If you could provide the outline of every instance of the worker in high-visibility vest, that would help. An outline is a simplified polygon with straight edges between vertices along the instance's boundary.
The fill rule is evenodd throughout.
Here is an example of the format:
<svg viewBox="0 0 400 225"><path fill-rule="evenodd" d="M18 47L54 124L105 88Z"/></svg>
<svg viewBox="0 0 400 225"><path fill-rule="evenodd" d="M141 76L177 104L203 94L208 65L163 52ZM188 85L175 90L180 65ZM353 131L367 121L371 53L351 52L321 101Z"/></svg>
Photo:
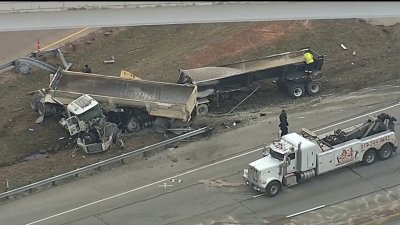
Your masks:
<svg viewBox="0 0 400 225"><path fill-rule="evenodd" d="M312 53L308 50L307 50L304 55L305 65L306 63L305 68L305 72L307 73L311 73L312 71L311 72L312 65L314 61Z"/></svg>

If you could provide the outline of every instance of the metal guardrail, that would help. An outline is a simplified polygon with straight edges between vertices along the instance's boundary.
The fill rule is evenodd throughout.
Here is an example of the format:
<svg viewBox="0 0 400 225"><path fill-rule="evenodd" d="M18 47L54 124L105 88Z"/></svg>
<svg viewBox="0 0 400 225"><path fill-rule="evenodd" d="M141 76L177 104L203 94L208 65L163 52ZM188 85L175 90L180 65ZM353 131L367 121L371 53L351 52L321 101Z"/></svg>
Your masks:
<svg viewBox="0 0 400 225"><path fill-rule="evenodd" d="M171 144L178 141L212 130L212 127L204 127L199 129L198 129L182 135L174 137L170 139L135 150L115 157L86 166L66 173L62 174L40 181L21 187L6 192L0 193L0 199L6 198L19 193L32 190L32 189L40 187L40 186L52 183L54 184L55 182L72 176L76 176L80 173L85 172L116 162L120 161L122 164L124 159L141 153Z"/></svg>
<svg viewBox="0 0 400 225"><path fill-rule="evenodd" d="M25 75L30 73L32 67L34 67L42 69L49 72L54 73L57 71L57 68L46 63L40 60L40 56L42 55L43 56L47 54L51 54L58 57L61 62L63 67L61 68L64 70L69 70L72 65L72 63L66 61L66 60L63 54L60 49L56 48L57 49L46 50L38 52L32 52L25 56L8 63L0 66L0 71L1 71L12 66L16 67L16 70L20 73L25 74Z"/></svg>

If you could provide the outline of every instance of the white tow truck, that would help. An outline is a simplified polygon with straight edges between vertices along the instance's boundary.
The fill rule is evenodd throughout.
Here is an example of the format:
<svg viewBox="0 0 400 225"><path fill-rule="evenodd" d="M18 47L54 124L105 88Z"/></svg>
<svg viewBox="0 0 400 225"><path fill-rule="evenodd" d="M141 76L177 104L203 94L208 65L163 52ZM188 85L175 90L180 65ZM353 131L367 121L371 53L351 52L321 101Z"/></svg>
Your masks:
<svg viewBox="0 0 400 225"><path fill-rule="evenodd" d="M338 129L318 136L312 132L304 128L301 131L301 135L297 133L292 133L282 136L280 140L274 141L263 150L263 157L249 164L248 168L243 170L243 177L246 184L257 191L265 193L271 197L275 196L281 191L283 187L290 187L314 176L326 173L355 163L362 162L366 165L370 165L374 163L377 158L384 160L390 158L397 148L397 142L394 131L389 130L387 123L392 117L387 114L383 113L375 117L370 117L367 121L362 124L346 128L342 130Z"/></svg>

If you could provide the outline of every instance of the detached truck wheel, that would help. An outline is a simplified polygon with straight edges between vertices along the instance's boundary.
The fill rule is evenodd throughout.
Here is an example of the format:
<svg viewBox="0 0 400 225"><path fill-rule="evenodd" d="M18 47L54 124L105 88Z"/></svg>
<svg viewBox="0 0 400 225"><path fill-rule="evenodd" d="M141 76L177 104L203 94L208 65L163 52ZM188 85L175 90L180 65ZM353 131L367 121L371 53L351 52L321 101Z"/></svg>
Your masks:
<svg viewBox="0 0 400 225"><path fill-rule="evenodd" d="M297 83L293 83L288 85L288 92L291 97L295 99L303 96L305 91L304 86L304 84Z"/></svg>
<svg viewBox="0 0 400 225"><path fill-rule="evenodd" d="M281 190L281 186L279 182L275 180L275 181L270 182L267 186L266 188L266 192L269 197L273 197L277 195L280 191Z"/></svg>
<svg viewBox="0 0 400 225"><path fill-rule="evenodd" d="M306 90L309 95L311 95L311 96L316 94L320 92L322 88L321 83L317 81L308 81L306 84Z"/></svg>

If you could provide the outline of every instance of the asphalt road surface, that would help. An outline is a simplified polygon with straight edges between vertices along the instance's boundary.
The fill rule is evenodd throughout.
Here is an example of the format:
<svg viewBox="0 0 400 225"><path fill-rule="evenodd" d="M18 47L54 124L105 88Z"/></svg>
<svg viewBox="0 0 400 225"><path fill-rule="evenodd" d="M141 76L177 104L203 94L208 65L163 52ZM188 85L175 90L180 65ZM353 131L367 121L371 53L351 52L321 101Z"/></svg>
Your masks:
<svg viewBox="0 0 400 225"><path fill-rule="evenodd" d="M378 161L370 166L354 165L323 175L315 177L304 183L287 189L274 198L266 197L244 185L242 179L242 170L252 161L261 157L260 147L277 138L279 115L245 126L208 139L169 150L135 163L128 162L124 165L101 173L71 182L0 205L0 224L15 225L106 225L126 225L136 224L140 225L169 224L179 225L234 224L325 224L350 224L358 219L367 218L364 224L373 220L365 215L377 214L375 224L396 224L396 205L400 195L400 160L398 153L386 161ZM396 81L388 85L365 89L342 96L330 96L310 106L288 113L289 132L305 127L319 134L338 128L342 128L361 123L369 115L386 112L400 119L400 82Z"/></svg>
<svg viewBox="0 0 400 225"><path fill-rule="evenodd" d="M0 65L2 65L24 56L32 52L37 50L37 41L39 41L39 47L43 50L56 48L67 41L70 41L75 39L81 37L89 32L93 31L93 29L60 29L56 30L27 31L0 32Z"/></svg>

